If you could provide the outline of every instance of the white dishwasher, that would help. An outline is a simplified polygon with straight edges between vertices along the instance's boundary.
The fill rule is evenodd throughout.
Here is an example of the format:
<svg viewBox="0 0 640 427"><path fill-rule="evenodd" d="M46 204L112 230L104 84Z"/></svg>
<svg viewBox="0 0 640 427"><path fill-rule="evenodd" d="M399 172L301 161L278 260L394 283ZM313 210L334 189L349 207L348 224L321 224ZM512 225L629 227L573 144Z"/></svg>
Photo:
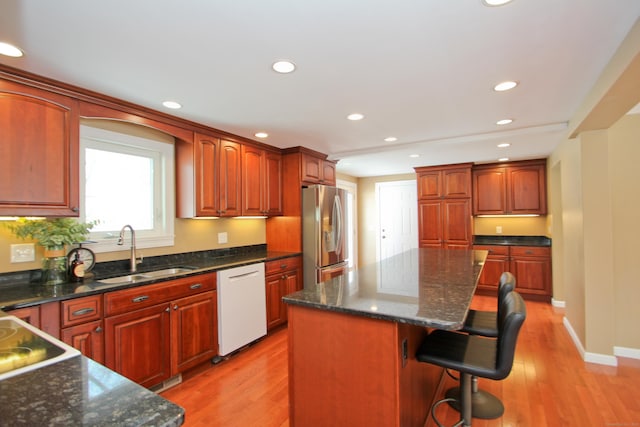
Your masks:
<svg viewBox="0 0 640 427"><path fill-rule="evenodd" d="M224 356L265 335L266 335L266 299L264 262L218 271L217 276L218 332L219 355Z"/></svg>

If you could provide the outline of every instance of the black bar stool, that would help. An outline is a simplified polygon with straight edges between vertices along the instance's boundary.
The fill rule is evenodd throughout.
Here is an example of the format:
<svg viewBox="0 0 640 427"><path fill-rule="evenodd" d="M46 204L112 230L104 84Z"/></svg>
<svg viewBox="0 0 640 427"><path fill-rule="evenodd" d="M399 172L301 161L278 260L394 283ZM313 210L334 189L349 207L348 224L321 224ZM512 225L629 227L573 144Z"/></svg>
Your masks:
<svg viewBox="0 0 640 427"><path fill-rule="evenodd" d="M498 334L497 339L459 333L452 331L436 330L430 333L424 340L416 354L416 359L421 362L430 363L448 369L460 371L461 390L460 397L461 419L455 426L471 426L472 412L472 376L476 376L496 380L502 380L508 376L512 368L518 334L526 317L526 309L524 301L518 293L514 291L509 293L504 297L498 318ZM446 398L435 403L431 409L431 414L438 426L443 427L435 415L436 407L452 398Z"/></svg>
<svg viewBox="0 0 640 427"><path fill-rule="evenodd" d="M504 272L500 278L498 292L497 311L491 311L469 310L464 326L459 331L487 337L498 337L498 319L501 305L506 295L515 289L516 280L513 274L509 272ZM478 389L477 381L477 377L472 376L472 416L476 418L487 419L493 419L501 417L504 412L504 407L501 401L494 395L484 390ZM445 394L446 398L452 398L448 404L460 412L459 396L460 394L460 387L454 387L447 390Z"/></svg>

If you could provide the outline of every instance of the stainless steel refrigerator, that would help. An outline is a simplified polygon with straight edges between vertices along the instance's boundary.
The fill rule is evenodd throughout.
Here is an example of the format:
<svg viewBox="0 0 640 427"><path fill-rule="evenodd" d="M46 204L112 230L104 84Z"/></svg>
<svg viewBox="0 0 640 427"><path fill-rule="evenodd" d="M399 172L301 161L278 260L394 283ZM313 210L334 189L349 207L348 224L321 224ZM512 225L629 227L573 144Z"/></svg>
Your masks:
<svg viewBox="0 0 640 427"><path fill-rule="evenodd" d="M302 189L303 208L302 212L303 242L303 257L304 283L305 287L316 284L346 273L348 267L347 252L346 214L345 210L346 202L346 191L335 187L319 185L314 185Z"/></svg>

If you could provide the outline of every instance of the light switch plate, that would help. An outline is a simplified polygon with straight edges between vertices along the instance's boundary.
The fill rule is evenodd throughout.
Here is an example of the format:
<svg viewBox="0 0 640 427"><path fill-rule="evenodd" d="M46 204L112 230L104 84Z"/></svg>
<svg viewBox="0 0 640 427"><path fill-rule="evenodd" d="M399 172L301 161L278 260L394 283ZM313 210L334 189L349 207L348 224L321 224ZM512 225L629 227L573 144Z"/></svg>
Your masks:
<svg viewBox="0 0 640 427"><path fill-rule="evenodd" d="M227 232L222 232L218 233L218 242L219 244L223 244L228 242L228 237Z"/></svg>
<svg viewBox="0 0 640 427"><path fill-rule="evenodd" d="M26 244L10 244L11 263L31 262L35 260L35 248L33 243Z"/></svg>
<svg viewBox="0 0 640 427"><path fill-rule="evenodd" d="M498 234L502 234L502 226L496 226L496 233Z"/></svg>

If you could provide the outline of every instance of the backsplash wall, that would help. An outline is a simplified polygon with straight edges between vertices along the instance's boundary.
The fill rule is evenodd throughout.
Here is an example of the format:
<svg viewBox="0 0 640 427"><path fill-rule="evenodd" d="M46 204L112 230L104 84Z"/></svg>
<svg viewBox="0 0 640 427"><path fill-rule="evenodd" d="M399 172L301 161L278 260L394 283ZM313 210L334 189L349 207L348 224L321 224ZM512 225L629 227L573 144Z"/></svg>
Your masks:
<svg viewBox="0 0 640 427"><path fill-rule="evenodd" d="M474 235L511 235L534 236L544 236L551 237L548 227L548 220L546 216L541 216L537 217L474 217ZM496 232L496 227L502 227L502 233Z"/></svg>

